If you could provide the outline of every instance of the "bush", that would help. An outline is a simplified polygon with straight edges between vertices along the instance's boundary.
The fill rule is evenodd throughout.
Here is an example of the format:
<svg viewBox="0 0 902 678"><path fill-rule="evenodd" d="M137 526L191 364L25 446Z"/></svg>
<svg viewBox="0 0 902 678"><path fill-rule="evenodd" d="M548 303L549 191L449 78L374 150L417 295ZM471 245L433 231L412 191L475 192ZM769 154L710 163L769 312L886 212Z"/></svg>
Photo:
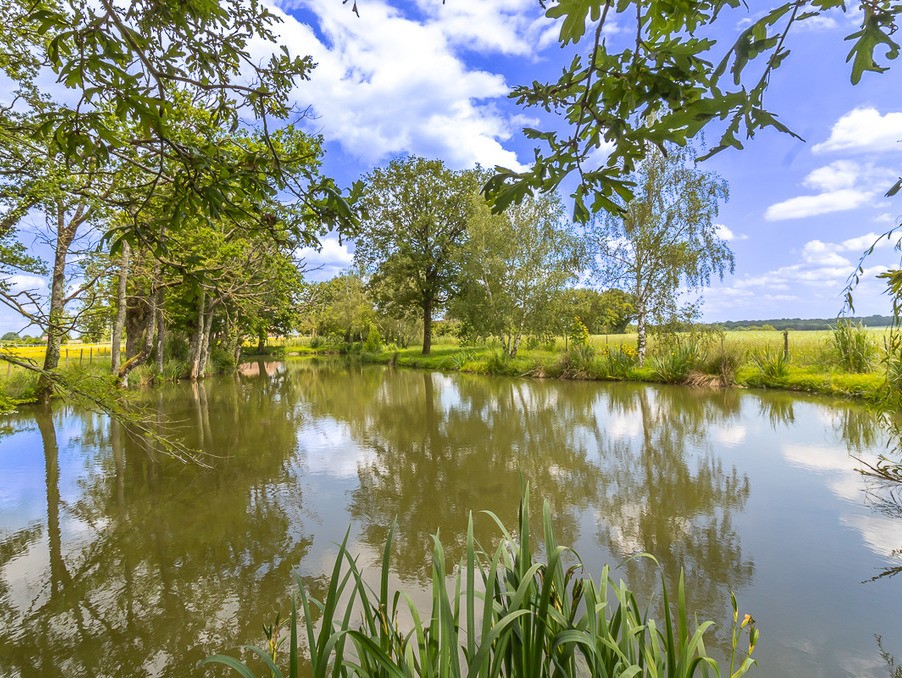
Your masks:
<svg viewBox="0 0 902 678"><path fill-rule="evenodd" d="M370 353L374 353L379 352L382 346L382 338L376 326L371 324L368 328L367 335L363 344L363 350Z"/></svg>
<svg viewBox="0 0 902 678"><path fill-rule="evenodd" d="M762 350L752 354L752 361L764 377L774 379L785 377L788 373L790 361L782 349L773 349L770 347L766 347Z"/></svg>
<svg viewBox="0 0 902 678"><path fill-rule="evenodd" d="M873 367L877 357L878 347L876 341L860 322L856 324L850 320L844 319L838 321L832 329L832 344L835 362L844 371L854 373L864 373L870 371Z"/></svg>
<svg viewBox="0 0 902 678"><path fill-rule="evenodd" d="M719 377L721 385L725 386L729 386L734 384L736 380L736 372L745 360L745 351L738 348L727 346L722 344L719 348L715 350L711 356L704 360L702 367L703 371L707 374L712 374Z"/></svg>
<svg viewBox="0 0 902 678"><path fill-rule="evenodd" d="M557 369L561 377L573 379L589 379L595 377L597 371L595 365L596 350L592 346L584 344L574 344L570 349L562 353Z"/></svg>
<svg viewBox="0 0 902 678"><path fill-rule="evenodd" d="M604 371L610 377L618 379L625 379L631 370L636 366L637 360L637 355L635 349L621 345L615 348L605 348L602 354Z"/></svg>
<svg viewBox="0 0 902 678"><path fill-rule="evenodd" d="M666 383L684 383L691 371L701 362L698 343L687 338L671 342L668 350L652 356L650 363L655 378Z"/></svg>
<svg viewBox="0 0 902 678"><path fill-rule="evenodd" d="M544 504L544 558L538 560L529 531L529 489L521 501L518 534L509 533L494 514L489 514L501 530L501 541L491 554L476 544L471 513L466 536L466 556L458 566L449 568L438 536L434 537L431 611L420 611L408 596L390 589L392 528L381 561L381 574L378 592L368 585L355 557L349 553L345 535L323 601L311 599L302 578L295 576L301 599L302 630L306 633L312 675L413 676L557 677L638 675L688 678L700 671L737 678L750 670L758 633L750 614L740 622L735 596L730 596L733 608L732 653L726 674L707 653L703 638L714 622L690 623L682 573L675 601L671 601L662 577L665 618L657 623L622 581L615 583L607 565L597 580L585 575L577 553L558 545L552 528L550 504ZM265 666L266 675L283 675L277 664L281 654L277 616L274 626L264 627L269 643L266 648L244 646ZM293 599L289 623L288 675L295 676L301 659L297 631L297 608ZM218 655L201 660L201 665L221 663L246 676L254 676L249 667L230 656ZM741 634L748 633L748 653L738 649ZM410 615L413 629L408 631L398 619Z"/></svg>

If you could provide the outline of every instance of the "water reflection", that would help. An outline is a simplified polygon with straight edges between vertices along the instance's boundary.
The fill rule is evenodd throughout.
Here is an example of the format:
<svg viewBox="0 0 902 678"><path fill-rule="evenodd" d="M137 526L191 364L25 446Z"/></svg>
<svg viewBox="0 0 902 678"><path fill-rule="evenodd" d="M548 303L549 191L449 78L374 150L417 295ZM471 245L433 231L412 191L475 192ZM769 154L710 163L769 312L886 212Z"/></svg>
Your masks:
<svg viewBox="0 0 902 678"><path fill-rule="evenodd" d="M95 415L41 409L30 412L41 434L46 474L46 537L39 526L20 531L3 541L3 583L13 581L22 591L12 593L8 584L0 596L0 617L3 621L0 675L185 675L197 660L226 645L258 639L260 626L283 598L291 576L311 542L296 515L304 500L283 466L295 435L291 417L253 417L253 397L237 400L236 389L223 389L209 395L201 385L176 409L170 393L160 399L162 413L204 449L222 456L214 470L196 469L151 455L119 425L110 422L98 429ZM64 499L59 491L60 425L78 430L96 448L99 465L81 475L75 495ZM282 454L258 454L258 444L269 442ZM182 416L189 407L197 417L190 425ZM210 425L211 404L218 414L216 427Z"/></svg>
<svg viewBox="0 0 902 678"><path fill-rule="evenodd" d="M467 512L488 509L513 526L522 484L533 487L534 504L549 500L560 541L576 545L590 569L626 561L619 572L645 600L659 590L661 574L673 590L681 567L686 572L690 607L700 616L726 622L731 589L763 619L762 674L807 673L809 655L835 666L877 666L873 635L886 630L902 596L886 586L900 570L900 497L863 482L848 454L873 455L886 440L874 417L862 409L771 394L505 379L386 369L342 363L258 362L245 365L237 377L154 391L146 401L158 430L206 452L211 468L185 466L142 444L124 427L100 415L64 408L23 412L5 422L15 433L0 442L0 474L21 457L26 467L0 495L0 675L185 675L201 656L244 642L260 642L262 624L285 607L293 573L302 573L316 590L324 584L334 542L351 522L351 540L367 560L379 557L390 522L397 520L395 576L414 589L428 576L432 533L440 532L450 562L462 557ZM874 620L852 639L810 602L839 587L851 601L844 617ZM808 530L824 535L830 551L784 557ZM489 547L498 531L489 518L476 516L476 538ZM660 564L628 557L641 550L655 554ZM724 645L725 631L718 631L710 643Z"/></svg>

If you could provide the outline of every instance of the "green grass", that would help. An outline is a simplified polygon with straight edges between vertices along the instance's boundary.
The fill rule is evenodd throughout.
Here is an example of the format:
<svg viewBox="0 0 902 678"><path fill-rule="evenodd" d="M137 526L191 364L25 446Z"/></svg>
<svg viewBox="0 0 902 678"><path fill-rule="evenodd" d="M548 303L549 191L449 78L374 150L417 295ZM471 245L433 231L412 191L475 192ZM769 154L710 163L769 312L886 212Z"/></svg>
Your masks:
<svg viewBox="0 0 902 678"><path fill-rule="evenodd" d="M662 581L664 619L654 620L623 581L615 582L607 565L597 580L585 574L579 556L570 548L558 545L551 524L551 509L546 501L543 514L544 548L535 550L529 528L529 498L528 487L520 506L518 532L510 534L495 515L488 513L499 527L501 540L492 551L484 550L474 539L472 514L468 524L465 556L457 565L447 563L440 538L434 536L430 610L420 610L406 593L391 588L392 533L390 529L381 562L378 591L367 584L357 561L343 540L323 600L314 600L299 577L300 621L294 598L288 623L288 649L279 646L278 623L266 628L268 647L243 646L263 670L263 675L297 677L301 663L308 663L313 678L329 676L457 677L568 678L579 675L606 676L662 676L682 678L698 675L740 677L754 665L751 655L759 635L749 614L740 622L735 596L731 596L733 611L731 655L722 666L706 652L705 636L714 622L698 622L687 608L682 574L674 600ZM215 655L201 661L202 665L223 664L246 678L256 675L251 666L229 655ZM745 634L748 638L747 650L739 648Z"/></svg>
<svg viewBox="0 0 902 678"><path fill-rule="evenodd" d="M575 364L573 347L566 347L564 339L557 339L552 350L546 348L522 349L514 359L503 357L497 345L461 346L456 339L442 337L435 341L430 355L423 355L419 346L368 353L358 352L363 361L415 368L504 376L600 380L621 380L658 383L709 383L734 384L745 387L772 388L862 399L878 403L885 398L885 377L877 358L870 372L855 374L847 371L835 349L833 330L827 329L821 331L789 332L789 361L783 360L784 340L782 331L736 331L724 333L722 342L715 336L706 350L695 350L678 341L684 355L663 354L652 336L649 342L649 358L643 368L635 362L635 334L591 336L589 342L594 358L583 357ZM874 341L881 343L886 330L882 328L865 328ZM315 349L317 353L334 353L336 348L325 345ZM710 375L711 380L697 379L699 373Z"/></svg>

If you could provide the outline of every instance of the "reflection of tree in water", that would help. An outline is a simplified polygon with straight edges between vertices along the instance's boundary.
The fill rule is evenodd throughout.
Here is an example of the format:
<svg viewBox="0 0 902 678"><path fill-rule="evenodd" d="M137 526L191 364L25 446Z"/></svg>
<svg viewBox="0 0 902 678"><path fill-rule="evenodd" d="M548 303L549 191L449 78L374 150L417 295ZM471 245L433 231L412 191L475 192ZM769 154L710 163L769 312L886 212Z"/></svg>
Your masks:
<svg viewBox="0 0 902 678"><path fill-rule="evenodd" d="M40 596L24 599L0 590L0 675L185 675L199 658L237 642L259 642L261 625L285 598L292 573L311 544L299 525L301 497L285 460L294 451L297 398L289 384L260 379L217 383L215 391L198 384L189 400L172 392L159 393L160 418L184 430L185 442L212 454L213 469L188 467L161 456L151 455L120 426L90 414L81 415L81 436L108 443L98 455L99 469L90 465L74 500L66 502L60 497L58 428L61 424L46 410L33 410L43 442L46 466L47 509L46 534L49 568L40 575ZM42 526L21 531L0 545L0 583L6 566L41 538ZM80 536L72 538L73 523Z"/></svg>
<svg viewBox="0 0 902 678"><path fill-rule="evenodd" d="M685 571L689 609L697 611L699 619L722 619L728 611L729 591L736 591L751 580L755 565L742 553L740 538L733 525L733 513L742 510L750 493L748 478L724 467L722 460L711 451L705 432L712 424L725 422L738 413L739 399L721 394L675 388L636 387L612 392L611 409L640 424L638 437L605 439L600 444L604 483L598 502L599 537L608 550L625 558L640 551L652 554L660 564L660 569L650 560L636 557L624 564L625 578L636 591L654 592L663 573L670 589L675 595L680 569ZM723 629L717 634L720 642L727 641Z"/></svg>
<svg viewBox="0 0 902 678"><path fill-rule="evenodd" d="M345 422L355 439L372 453L372 458L358 465L359 486L352 494L351 512L361 522L363 539L379 553L392 520L399 522L396 537L397 571L403 578L423 579L430 571L431 535L439 530L450 561L462 557L468 511L494 510L507 525L515 525L522 481L532 484L534 501L550 500L562 541L576 538L575 509L588 507L597 490L599 469L587 459L583 430L595 426L593 409L598 387L574 388L564 398L559 384L451 376L427 372L334 368L325 379L322 372L294 375L304 383L313 412ZM498 538L498 530L486 516L475 516L476 537L488 546Z"/></svg>
<svg viewBox="0 0 902 678"><path fill-rule="evenodd" d="M798 397L787 393L772 392L763 397L758 398L759 412L761 417L769 422L774 431L781 427L795 423L795 416L794 403Z"/></svg>

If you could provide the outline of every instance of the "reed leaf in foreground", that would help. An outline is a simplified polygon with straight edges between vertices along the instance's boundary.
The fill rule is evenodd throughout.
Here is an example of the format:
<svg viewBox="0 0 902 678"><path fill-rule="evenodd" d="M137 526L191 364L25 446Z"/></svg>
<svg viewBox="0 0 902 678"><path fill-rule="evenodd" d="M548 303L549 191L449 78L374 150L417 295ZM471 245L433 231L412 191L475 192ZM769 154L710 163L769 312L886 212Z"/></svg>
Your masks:
<svg viewBox="0 0 902 678"><path fill-rule="evenodd" d="M407 595L389 588L392 530L383 553L378 591L369 586L343 540L324 601L311 600L301 579L297 580L311 674L316 678L348 676L396 677L569 678L574 676L687 678L695 675L739 678L754 665L751 655L759 635L749 614L740 623L738 607L733 596L732 656L725 670L705 651L704 636L713 623L690 624L682 574L674 606L663 586L664 609L668 611L662 624L650 618L623 581L614 582L606 565L598 580L583 575L579 558L571 549L558 545L552 529L550 508L546 502L543 516L544 558L536 559L529 533L529 490L521 500L517 535L511 534L494 514L488 514L500 528L501 539L494 551L487 552L474 540L472 515L468 524L465 556L449 582L444 552L438 534L434 539L430 612L424 616ZM298 676L297 612L293 601L290 621L289 678ZM247 665L227 655L212 655L200 664L221 664L245 676L255 675ZM270 677L284 676L267 650L244 646L263 662ZM748 652L739 650L741 636L748 634ZM402 613L410 619L401 623Z"/></svg>

